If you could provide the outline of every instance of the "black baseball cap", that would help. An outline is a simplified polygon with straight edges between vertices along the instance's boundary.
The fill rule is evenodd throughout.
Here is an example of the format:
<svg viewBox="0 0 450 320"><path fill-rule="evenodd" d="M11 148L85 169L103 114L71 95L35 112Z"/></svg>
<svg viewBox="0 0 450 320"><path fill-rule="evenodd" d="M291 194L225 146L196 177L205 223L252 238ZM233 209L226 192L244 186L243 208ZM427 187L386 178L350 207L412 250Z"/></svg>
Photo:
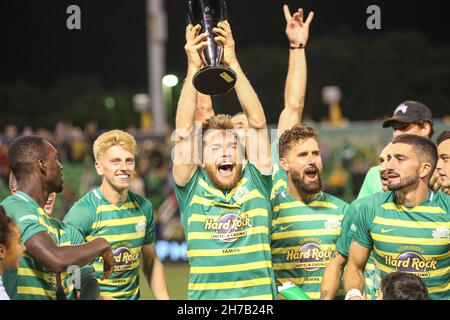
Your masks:
<svg viewBox="0 0 450 320"><path fill-rule="evenodd" d="M406 123L413 123L420 120L425 121L432 123L432 114L429 108L425 105L419 102L413 101L405 101L396 108L392 117L384 121L383 126L384 128L391 127L395 122Z"/></svg>

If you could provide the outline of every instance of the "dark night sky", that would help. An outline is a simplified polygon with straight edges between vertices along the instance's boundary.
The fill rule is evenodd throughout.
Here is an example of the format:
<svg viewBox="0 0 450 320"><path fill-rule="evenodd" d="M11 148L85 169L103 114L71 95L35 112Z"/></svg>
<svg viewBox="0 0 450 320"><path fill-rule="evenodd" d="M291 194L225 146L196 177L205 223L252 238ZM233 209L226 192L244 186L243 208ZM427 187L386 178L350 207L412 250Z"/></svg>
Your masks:
<svg viewBox="0 0 450 320"><path fill-rule="evenodd" d="M93 0L87 1L67 0L2 0L0 4L0 23L1 55L0 82L8 84L21 80L45 87L63 74L91 75L99 78L108 86L124 85L146 87L145 4L145 0ZM286 1L292 7L299 6L316 11L316 17L311 32L313 38L338 32L374 37L381 33L401 29L412 29L419 30L428 35L433 42L439 45L448 45L450 41L450 30L448 2L439 0L417 2L402 0L371 1L361 0L309 0L305 1ZM274 0L228 0L231 21L238 47L254 44L263 44L269 46L286 46L284 31L284 20L281 8L284 1ZM183 73L185 64L183 48L184 44L184 29L186 12L184 0L165 0L168 13L169 35L167 62L168 72ZM379 4L382 10L382 31L375 32L366 30L365 23L367 18L366 9L369 4ZM65 11L69 4L78 4L82 11L82 31L68 31L65 26L67 15Z"/></svg>

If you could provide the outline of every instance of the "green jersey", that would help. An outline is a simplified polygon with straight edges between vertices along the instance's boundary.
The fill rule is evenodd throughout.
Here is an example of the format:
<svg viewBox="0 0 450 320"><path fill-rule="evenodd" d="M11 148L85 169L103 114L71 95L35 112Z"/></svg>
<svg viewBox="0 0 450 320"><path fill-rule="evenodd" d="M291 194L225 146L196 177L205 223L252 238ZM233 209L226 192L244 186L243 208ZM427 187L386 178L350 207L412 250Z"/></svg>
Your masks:
<svg viewBox="0 0 450 320"><path fill-rule="evenodd" d="M370 168L366 175L364 181L357 198L360 199L374 194L380 192L382 192L382 184L380 175L379 170L380 172L380 166L375 166L371 168Z"/></svg>
<svg viewBox="0 0 450 320"><path fill-rule="evenodd" d="M272 183L271 198L274 198L277 192L280 188L285 188L283 189L287 190L287 176L284 170L280 167L279 160L279 141L278 136L275 141L271 144L271 155L273 164Z"/></svg>
<svg viewBox="0 0 450 320"><path fill-rule="evenodd" d="M281 188L272 200L273 209L272 238L271 244L273 264L277 285L289 281L299 285L304 292L312 299L320 299L320 287L324 270L333 257L338 237L341 232L341 223L346 209L347 203L331 195L321 192L313 202L305 202L294 199L285 189ZM338 293L338 298L344 298L342 286Z"/></svg>
<svg viewBox="0 0 450 320"><path fill-rule="evenodd" d="M349 248L352 240L349 235L350 229L353 219L357 213L357 205L363 200L357 199L348 207L342 223L342 231L340 235L336 244L336 248L341 255L348 257L349 253ZM364 271L365 283L365 292L367 300L376 300L379 294L381 278L379 269L375 266L374 262L373 253L372 253L369 258Z"/></svg>
<svg viewBox="0 0 450 320"><path fill-rule="evenodd" d="M251 164L247 164L243 170L243 176L235 188L228 192L223 192L214 186L204 169L197 169L188 183L184 187L176 186L176 194L179 204L183 227L187 241L187 251L190 267L188 294L188 299L276 299L276 290L273 273L270 248L270 230L271 208L270 202L271 176L264 176Z"/></svg>
<svg viewBox="0 0 450 320"><path fill-rule="evenodd" d="M36 201L23 192L18 191L15 195L8 196L1 204L5 209L8 215L15 220L21 230L21 242L24 243L37 233L46 232L50 235L57 245L69 245L80 244L84 242L80 233L75 229L65 225L61 222L48 215L36 202ZM11 299L16 300L32 299L45 300L52 300L56 299L56 273L49 271L44 265L25 253L23 257L20 259L19 268L14 270L8 270L5 274L4 279L5 287ZM70 295L71 288L64 287L64 283L62 283L64 291ZM67 276L67 273L62 273L63 278Z"/></svg>
<svg viewBox="0 0 450 320"><path fill-rule="evenodd" d="M119 299L134 300L140 298L139 285L139 270L141 259L141 252L143 245L153 244L155 240L154 214L151 203L143 197L129 191L126 202L120 205L111 204L104 196L99 187L83 196L69 211L64 219L65 223L72 225L80 231L87 242L99 237L106 239L111 244L116 264L113 274L108 279L100 280L103 273L103 262L101 257L97 258L93 264L100 287L101 295Z"/></svg>
<svg viewBox="0 0 450 320"><path fill-rule="evenodd" d="M450 299L450 235L449 231L450 225L450 196L430 191L428 197L420 205L413 207L405 206L397 204L395 192L380 193L363 199L358 203L357 211L350 228L350 237L361 245L374 251L375 264L380 269L382 277L394 271L400 271L412 273L422 278L428 289L430 299L446 300Z"/></svg>

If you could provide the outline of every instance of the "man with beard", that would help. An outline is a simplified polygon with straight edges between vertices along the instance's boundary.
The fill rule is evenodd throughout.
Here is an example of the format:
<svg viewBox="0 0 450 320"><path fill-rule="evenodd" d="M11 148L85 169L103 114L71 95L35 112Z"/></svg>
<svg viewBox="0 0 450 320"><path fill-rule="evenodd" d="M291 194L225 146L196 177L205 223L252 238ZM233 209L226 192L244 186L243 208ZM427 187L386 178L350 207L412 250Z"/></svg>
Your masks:
<svg viewBox="0 0 450 320"><path fill-rule="evenodd" d="M332 300L335 298L341 279L343 270L347 262L349 248L351 240L349 236L350 227L353 219L356 213L354 208L362 199L357 199L348 207L343 220L341 233L336 244L336 250L333 259L328 265L323 275L321 286L321 300ZM377 300L377 293L380 288L380 282L379 271L377 270L373 261L373 255L370 255L369 259L364 269L365 285L365 293L368 300ZM388 181L388 172L384 168L382 171L380 167L379 174L381 179L382 189L383 192L387 191ZM382 151L379 157L380 166L386 159L388 149L391 144L390 142Z"/></svg>
<svg viewBox="0 0 450 320"><path fill-rule="evenodd" d="M425 105L419 102L413 101L405 101L398 106L395 110L392 117L383 122L383 128L392 127L393 131L393 137L404 134L412 134L431 139L434 133L432 115L430 109ZM382 184L379 173L380 169L379 166L373 166L367 173L358 195L358 200L365 197L382 191ZM436 183L436 179L432 179L432 184Z"/></svg>
<svg viewBox="0 0 450 320"><path fill-rule="evenodd" d="M274 269L277 285L289 281L299 285L310 298L316 299L320 298L320 286L324 270L333 257L338 237L341 231L341 224L347 205L344 201L321 191L322 187L321 181L322 163L318 142L318 134L313 128L297 125L281 134L279 145L280 165L287 175L287 188L280 187L272 201L273 210L272 237L271 245ZM343 297L343 290L338 296Z"/></svg>
<svg viewBox="0 0 450 320"><path fill-rule="evenodd" d="M126 132L119 130L111 130L100 135L93 144L96 171L103 178L100 186L82 197L69 211L63 221L77 228L86 240L91 240L103 236L111 245L117 265L110 279L104 280L100 278L100 267L102 262L99 258L93 264L100 286L101 296L124 300L136 300L140 298L139 283L139 269L142 261L144 274L150 287L156 299L169 299L164 273L164 268L156 253L155 246L154 215L151 202L145 198L130 191L129 187L132 174L135 174L135 158L137 145L133 136Z"/></svg>
<svg viewBox="0 0 450 320"><path fill-rule="evenodd" d="M46 140L37 136L26 136L18 138L11 143L8 150L8 163L17 182L15 194L9 196L1 203L7 214L16 221L21 230L21 241L25 246L27 254L20 259L19 269L6 272L4 277L5 287L12 300L28 299L51 300L56 298L61 299L65 298L63 285L61 279L61 273L67 272L69 267L77 266L82 267L90 263L98 256L102 256L104 263L102 264L103 280L110 276L114 262L110 246L105 239L99 238L87 243L71 246L64 243L67 236L61 222L48 215L43 208L52 192L60 193L63 189L62 171L63 167L59 161L57 150Z"/></svg>
<svg viewBox="0 0 450 320"><path fill-rule="evenodd" d="M438 150L438 154L439 158L436 170L437 171L437 175L440 181L442 188L442 192L450 194L450 130L448 130L443 132L438 136L437 140Z"/></svg>
<svg viewBox="0 0 450 320"><path fill-rule="evenodd" d="M393 139L392 144L388 149L386 159L382 164L382 170L388 171L388 192L379 193L361 200L354 209L356 213L350 228L351 241L347 266L344 272L344 284L347 295L346 299L361 299L364 288L363 271L371 251L374 250L374 260L383 278L386 274L396 271L402 271L416 274L423 279L428 289L430 299L450 299L450 258L448 254L450 250L450 237L449 233L450 221L450 197L440 192L435 192L429 189L429 181L435 169L438 158L437 149L433 142L423 137L412 135L400 135Z"/></svg>
<svg viewBox="0 0 450 320"><path fill-rule="evenodd" d="M188 299L274 299L276 295L270 249L270 211L271 166L269 141L266 128L266 121L262 105L240 66L235 53L235 46L229 23L225 21L219 23L213 31L218 35L214 39L224 47L223 62L237 74L235 89L240 104L248 119L249 131L253 135L251 144L245 144L248 163L243 167L240 144L229 115L216 115L203 122L199 143L202 147L201 160L197 160L195 156L196 151L194 125L197 94L192 82L193 77L203 64L201 51L205 48L207 34L199 34L200 25L186 27L186 42L185 49L188 61L188 69L178 105L176 119L176 135L177 141L174 151L173 177L176 183L176 193L187 243L187 251L190 267Z"/></svg>

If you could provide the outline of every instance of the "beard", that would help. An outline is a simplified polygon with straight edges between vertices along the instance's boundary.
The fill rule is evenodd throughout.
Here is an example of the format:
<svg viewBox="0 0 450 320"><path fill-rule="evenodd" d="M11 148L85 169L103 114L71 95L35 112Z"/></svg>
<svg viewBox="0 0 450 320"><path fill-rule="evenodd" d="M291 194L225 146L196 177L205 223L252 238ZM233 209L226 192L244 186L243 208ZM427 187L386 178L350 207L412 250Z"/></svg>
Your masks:
<svg viewBox="0 0 450 320"><path fill-rule="evenodd" d="M303 192L307 194L315 194L321 191L322 190L322 186L321 177L319 171L317 167L314 168L317 170L317 179L316 181L306 182L305 171L301 177L300 173L293 171L290 172L292 181L293 182L295 187L299 193Z"/></svg>
<svg viewBox="0 0 450 320"><path fill-rule="evenodd" d="M204 167L206 173L208 177L214 185L217 188L223 192L226 191L233 189L238 183L242 178L243 175L242 164L236 164L235 166L236 172L234 177L231 182L225 183L221 181L216 166L212 166L208 165Z"/></svg>
<svg viewBox="0 0 450 320"><path fill-rule="evenodd" d="M394 183L388 182L388 189L391 191L397 191L405 188L411 186L415 185L419 182L420 178L418 172L417 172L405 177L400 177L400 181L398 183Z"/></svg>

